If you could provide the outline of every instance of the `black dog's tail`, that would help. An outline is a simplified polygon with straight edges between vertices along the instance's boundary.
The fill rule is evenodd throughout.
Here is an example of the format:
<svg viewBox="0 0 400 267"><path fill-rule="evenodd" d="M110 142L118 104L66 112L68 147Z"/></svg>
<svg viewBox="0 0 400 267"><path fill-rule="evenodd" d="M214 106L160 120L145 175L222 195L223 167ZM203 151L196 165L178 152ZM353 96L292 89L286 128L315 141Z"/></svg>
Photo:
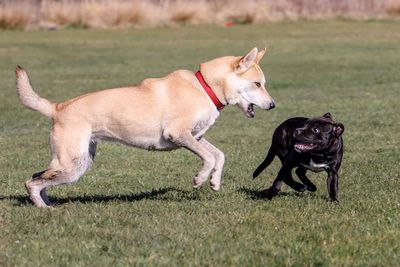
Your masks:
<svg viewBox="0 0 400 267"><path fill-rule="evenodd" d="M267 155L263 162L260 164L254 172L253 175L253 179L255 179L263 170L269 166L275 157L276 156L276 152L274 148L272 146L269 150Z"/></svg>

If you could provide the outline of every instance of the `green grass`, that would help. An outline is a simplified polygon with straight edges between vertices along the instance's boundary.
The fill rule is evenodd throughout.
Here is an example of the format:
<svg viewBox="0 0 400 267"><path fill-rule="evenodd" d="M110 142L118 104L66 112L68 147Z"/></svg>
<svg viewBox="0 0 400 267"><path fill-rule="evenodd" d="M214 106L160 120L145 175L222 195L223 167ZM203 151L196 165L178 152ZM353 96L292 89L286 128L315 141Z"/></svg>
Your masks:
<svg viewBox="0 0 400 267"><path fill-rule="evenodd" d="M102 31L72 29L52 32L0 32L0 265L5 266L160 266L382 266L394 266L400 263L400 150L399 100L400 22L367 22L333 21L289 23L223 28L212 26ZM29 202L23 184L30 175L47 167L49 160L48 135L51 123L45 117L20 106L15 91L13 69L18 63L28 70L34 87L43 96L58 102L92 90L138 83L144 77L159 77L179 68L196 70L200 62L223 55L242 55L255 46L262 47L268 45L269 53L261 63L268 80L269 91L276 101L278 107L270 112L256 111L256 118L248 120L237 107L227 107L206 137L226 154L222 192L213 193L207 186L193 191L190 182L202 163L189 151L152 152L105 143L100 144L94 167L74 185L57 187L49 190L50 198L59 203L54 210L39 210ZM329 110L344 126L345 154L340 177L339 206L327 201L325 173L309 174L318 187L316 193L298 194L284 186L282 194L271 201L253 200L254 193L271 184L280 166L277 159L257 180L251 180L251 173L265 155L274 129L282 121L291 116L319 116Z"/></svg>

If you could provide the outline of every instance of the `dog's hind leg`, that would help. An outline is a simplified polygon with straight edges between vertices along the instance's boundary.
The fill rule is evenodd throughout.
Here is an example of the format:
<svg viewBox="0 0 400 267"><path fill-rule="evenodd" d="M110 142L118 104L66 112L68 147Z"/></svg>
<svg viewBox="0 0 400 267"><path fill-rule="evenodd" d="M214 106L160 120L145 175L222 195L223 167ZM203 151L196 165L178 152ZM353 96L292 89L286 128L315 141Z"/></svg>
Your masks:
<svg viewBox="0 0 400 267"><path fill-rule="evenodd" d="M271 199L279 193L281 189L283 182L287 184L295 190L301 192L305 190L305 186L302 184L295 181L294 181L292 176L291 171L294 167L289 163L291 162L285 162L283 166L281 168L278 174L271 187L267 189L262 191L260 194L261 197L265 197L266 198Z"/></svg>
<svg viewBox="0 0 400 267"><path fill-rule="evenodd" d="M52 167L42 173L41 175L26 181L25 185L32 201L37 207L44 208L48 207L51 203L48 199L46 192L46 188L57 185L64 184L72 183L77 181L89 168L91 164L91 160L90 155L86 154L72 160L69 167L65 168L58 164L59 168Z"/></svg>
<svg viewBox="0 0 400 267"><path fill-rule="evenodd" d="M199 142L204 145L205 148L214 155L215 159L215 164L214 169L212 173L212 177L210 183L211 189L215 191L219 191L220 190L221 180L222 173L225 160L225 158L224 153L209 142L204 138L200 138Z"/></svg>
<svg viewBox="0 0 400 267"><path fill-rule="evenodd" d="M52 205L51 201L48 198L46 191L46 189L45 188L40 191L40 196L47 206L48 205ZM33 174L32 177L33 180L36 179L40 178L47 170L46 170L36 173ZM28 187L27 188L28 190Z"/></svg>
<svg viewBox="0 0 400 267"><path fill-rule="evenodd" d="M253 174L253 179L257 177L263 170L269 166L275 157L276 155L276 151L273 146L271 146L268 152L266 157L262 163L257 167Z"/></svg>
<svg viewBox="0 0 400 267"><path fill-rule="evenodd" d="M93 159L95 146L94 144L89 145L90 141L90 135L75 134L73 133L69 136L59 134L53 130L51 137L51 141L53 158L48 169L33 175L32 179L26 181L25 185L31 200L37 207L44 208L51 204L47 197L46 188L57 185L75 182L90 168Z"/></svg>
<svg viewBox="0 0 400 267"><path fill-rule="evenodd" d="M287 175L291 175L290 172L290 170L287 170L283 165L279 172L271 187L260 192L260 196L264 198L266 198L270 200L280 192L282 185L284 180Z"/></svg>
<svg viewBox="0 0 400 267"><path fill-rule="evenodd" d="M296 174L305 186L308 191L314 192L318 189L317 188L309 179L306 175L307 170L305 167L301 166L300 166L295 170Z"/></svg>
<svg viewBox="0 0 400 267"><path fill-rule="evenodd" d="M47 197L46 188L52 184L54 180L57 180L57 176L59 176L60 172L52 169L49 169L39 173L41 175L34 174L31 179L25 182L25 186L28 192L29 196L31 200L37 207L44 208L48 207L51 204Z"/></svg>
<svg viewBox="0 0 400 267"><path fill-rule="evenodd" d="M54 175L49 170L45 170L40 172L32 174L31 180L28 180L25 184L27 190L33 203L37 206L40 207L44 207L52 204L49 200L45 188L41 189L37 189L32 186L34 180L36 184L38 180L44 178L48 179ZM42 202L44 202L44 206L43 204Z"/></svg>

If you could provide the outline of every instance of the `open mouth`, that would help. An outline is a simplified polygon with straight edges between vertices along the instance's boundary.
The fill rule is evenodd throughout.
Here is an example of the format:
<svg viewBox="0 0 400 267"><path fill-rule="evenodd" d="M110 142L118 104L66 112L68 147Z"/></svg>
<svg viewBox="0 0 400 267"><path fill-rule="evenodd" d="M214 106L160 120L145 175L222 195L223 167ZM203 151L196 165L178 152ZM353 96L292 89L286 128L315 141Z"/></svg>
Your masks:
<svg viewBox="0 0 400 267"><path fill-rule="evenodd" d="M246 112L246 116L249 118L254 118L255 114L254 109L254 105L251 103L250 103L247 108Z"/></svg>
<svg viewBox="0 0 400 267"><path fill-rule="evenodd" d="M295 150L298 152L307 152L312 150L316 148L317 146L316 144L310 143L296 143L294 146Z"/></svg>

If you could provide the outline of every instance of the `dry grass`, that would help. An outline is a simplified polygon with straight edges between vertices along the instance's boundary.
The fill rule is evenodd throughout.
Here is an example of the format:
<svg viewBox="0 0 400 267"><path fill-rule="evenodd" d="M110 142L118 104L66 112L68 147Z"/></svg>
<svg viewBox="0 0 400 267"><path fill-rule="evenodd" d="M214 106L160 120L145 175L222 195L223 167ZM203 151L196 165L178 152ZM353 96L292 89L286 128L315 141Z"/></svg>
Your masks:
<svg viewBox="0 0 400 267"><path fill-rule="evenodd" d="M240 23L247 24L260 22L267 21L271 21L271 17L269 17L269 9L270 5L267 3L270 1L250 1L246 2L235 0L231 1L216 1L214 11L215 9L216 21L221 22L231 21L236 23ZM273 2L271 0L271 5Z"/></svg>
<svg viewBox="0 0 400 267"><path fill-rule="evenodd" d="M187 23L194 24L205 23L209 23L214 22L212 16L209 15L213 13L212 5L205 1L191 1L188 5L188 1L180 0L175 1L166 1L162 13L164 17L165 21L163 22L180 23Z"/></svg>
<svg viewBox="0 0 400 267"><path fill-rule="evenodd" d="M0 6L0 29L25 29L31 22L33 17L30 13L28 8L13 4L11 4L4 6Z"/></svg>
<svg viewBox="0 0 400 267"><path fill-rule="evenodd" d="M136 25L153 25L156 21L156 17L154 17L154 9L160 9L156 6L146 1L89 1L79 2L65 1L57 2L48 0L44 0L40 6L41 12L40 20L42 25L67 26L78 26L88 28L98 28L121 27Z"/></svg>
<svg viewBox="0 0 400 267"><path fill-rule="evenodd" d="M391 1L386 7L387 12L392 16L400 16L400 1Z"/></svg>
<svg viewBox="0 0 400 267"><path fill-rule="evenodd" d="M33 27L57 28L64 27L105 28L184 24L233 24L238 23L242 24L304 19L330 19L338 17L344 17L357 19L380 18L386 18L400 15L400 0L315 0L311 1L305 0L250 0L246 1L234 0L198 0L160 0L156 1L136 0L88 0L82 1L74 0L39 0L35 1L9 0L0 0L0 29L23 29Z"/></svg>

